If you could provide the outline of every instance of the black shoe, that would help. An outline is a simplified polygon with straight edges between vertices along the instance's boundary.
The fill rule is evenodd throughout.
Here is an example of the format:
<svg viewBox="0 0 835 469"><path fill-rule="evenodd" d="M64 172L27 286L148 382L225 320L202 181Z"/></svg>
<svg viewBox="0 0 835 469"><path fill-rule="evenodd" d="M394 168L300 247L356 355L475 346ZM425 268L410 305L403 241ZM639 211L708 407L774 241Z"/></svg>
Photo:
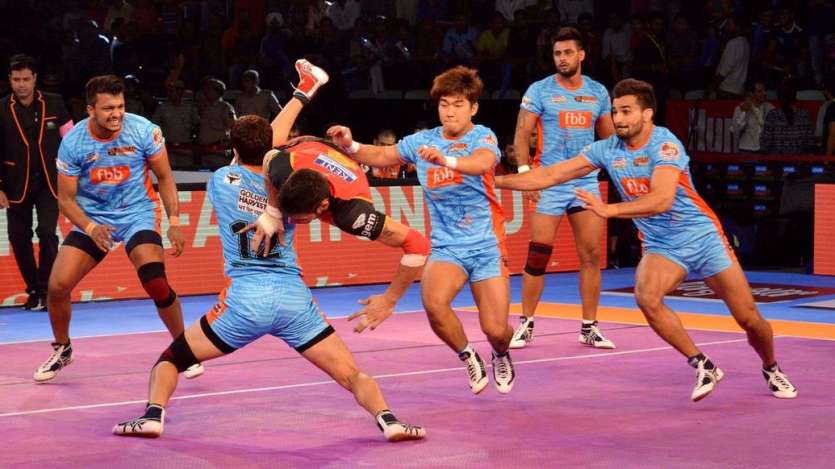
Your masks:
<svg viewBox="0 0 835 469"><path fill-rule="evenodd" d="M30 292L26 302L22 305L22 309L27 310L31 310L39 305L40 297L36 292Z"/></svg>
<svg viewBox="0 0 835 469"><path fill-rule="evenodd" d="M29 309L32 311L43 312L47 311L47 307L46 296L44 295L38 295L38 297L37 304Z"/></svg>

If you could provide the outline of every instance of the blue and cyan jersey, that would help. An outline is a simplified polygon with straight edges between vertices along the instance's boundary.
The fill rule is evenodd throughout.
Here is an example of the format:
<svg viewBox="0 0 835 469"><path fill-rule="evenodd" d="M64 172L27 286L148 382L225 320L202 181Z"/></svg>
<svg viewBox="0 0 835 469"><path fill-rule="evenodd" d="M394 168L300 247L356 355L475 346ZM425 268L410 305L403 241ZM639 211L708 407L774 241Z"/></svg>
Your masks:
<svg viewBox="0 0 835 469"><path fill-rule="evenodd" d="M86 215L100 219L121 220L134 215L143 215L159 209L158 197L153 188L149 172L149 161L162 156L164 141L160 128L141 116L125 113L122 129L106 141L92 135L90 118L81 121L61 140L56 165L61 174L78 178L76 201Z"/></svg>
<svg viewBox="0 0 835 469"><path fill-rule="evenodd" d="M611 104L607 90L603 85L583 75L581 87L571 90L559 84L554 74L530 85L522 99L521 108L538 116L536 153L534 157L534 164L546 166L575 157L583 147L594 142L596 124L599 118L611 112ZM585 177L590 180L597 178L597 171Z"/></svg>
<svg viewBox="0 0 835 469"><path fill-rule="evenodd" d="M461 137L453 140L444 137L442 127L424 130L403 138L397 145L397 150L405 163L414 164L427 201L431 224L431 243L433 248L458 247L477 249L496 246L504 242L504 215L495 193L493 171L480 176L468 175L424 161L418 155L418 149L423 145L437 148L443 155L457 157L467 156L479 149L485 149L494 154L498 163L500 153L495 135L488 127L476 125Z"/></svg>
<svg viewBox="0 0 835 469"><path fill-rule="evenodd" d="M672 167L681 171L672 207L668 211L648 217L632 219L641 233L641 238L645 246L659 246L672 249L690 242L695 237L703 236L709 233L723 233L718 218L695 190L689 171L689 158L681 142L667 128L655 126L646 145L638 149L629 149L623 140L614 135L606 139L595 142L580 152L596 168L605 168L624 201L633 200L650 191L652 175L656 168L666 166Z"/></svg>
<svg viewBox="0 0 835 469"><path fill-rule="evenodd" d="M268 256L263 257L250 250L250 243L254 232L238 233L241 229L256 220L266 208L267 200L263 175L239 165L229 165L217 170L207 184L207 194L216 214L224 261L224 273L228 278L249 274L277 273L291 275L301 275L293 245L295 226L285 221L285 247L280 246L273 240L273 248Z"/></svg>

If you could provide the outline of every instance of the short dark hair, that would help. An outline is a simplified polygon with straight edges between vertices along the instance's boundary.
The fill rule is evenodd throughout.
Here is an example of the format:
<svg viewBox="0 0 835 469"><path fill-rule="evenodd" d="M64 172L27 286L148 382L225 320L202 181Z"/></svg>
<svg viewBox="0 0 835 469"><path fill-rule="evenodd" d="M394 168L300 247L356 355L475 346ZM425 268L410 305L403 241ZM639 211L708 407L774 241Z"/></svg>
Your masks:
<svg viewBox="0 0 835 469"><path fill-rule="evenodd" d="M232 126L230 133L232 148L237 151L240 161L245 164L254 165L260 165L264 156L272 147L273 131L268 121L262 117L254 115L245 115L236 120Z"/></svg>
<svg viewBox="0 0 835 469"><path fill-rule="evenodd" d="M115 75L102 75L91 78L87 83L85 88L87 104L91 106L95 105L98 94L107 94L116 96L117 95L124 94L125 88L125 84L123 79Z"/></svg>
<svg viewBox="0 0 835 469"><path fill-rule="evenodd" d="M36 62L34 58L28 55L24 54L17 54L10 57L9 62L9 75L13 71L19 71L29 69L33 74L37 73L37 66Z"/></svg>
<svg viewBox="0 0 835 469"><path fill-rule="evenodd" d="M472 103L476 103L483 90L484 86L477 70L460 65L445 71L434 78L432 87L430 93L431 98L437 102L444 96L463 95Z"/></svg>
<svg viewBox="0 0 835 469"><path fill-rule="evenodd" d="M583 50L584 46L582 36L578 29L571 27L563 27L559 29L556 35L553 36L552 45L557 42L566 41L575 41L578 49Z"/></svg>
<svg viewBox="0 0 835 469"><path fill-rule="evenodd" d="M657 112L656 100L654 90L652 85L644 81L633 79L624 79L617 83L614 88L612 95L613 99L619 98L630 95L635 96L642 109L651 109L655 112Z"/></svg>
<svg viewBox="0 0 835 469"><path fill-rule="evenodd" d="M288 215L305 214L314 213L324 199L328 199L330 195L330 186L325 176L311 169L302 168L293 172L280 188L279 197L279 207L282 212Z"/></svg>

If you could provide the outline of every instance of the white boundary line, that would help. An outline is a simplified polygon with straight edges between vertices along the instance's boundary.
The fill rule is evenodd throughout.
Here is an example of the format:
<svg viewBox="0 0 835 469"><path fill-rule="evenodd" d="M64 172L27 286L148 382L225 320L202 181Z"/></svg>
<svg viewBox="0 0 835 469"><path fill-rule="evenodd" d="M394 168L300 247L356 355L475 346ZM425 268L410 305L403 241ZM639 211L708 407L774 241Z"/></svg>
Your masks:
<svg viewBox="0 0 835 469"><path fill-rule="evenodd" d="M171 400L181 400L272 391L336 384L333 380L327 380L285 385L204 393L195 394L172 397ZM606 352L583 355L556 357L519 361L514 364L532 364L593 358L618 356L669 350L673 350L671 346L658 347L614 352ZM77 410L93 409L146 403L148 400L142 400L126 401L33 410L0 414L0 418ZM374 379L383 379L444 373L460 371L461 367L455 367L376 375ZM746 342L747 338L707 342L696 344L698 346L704 346Z"/></svg>

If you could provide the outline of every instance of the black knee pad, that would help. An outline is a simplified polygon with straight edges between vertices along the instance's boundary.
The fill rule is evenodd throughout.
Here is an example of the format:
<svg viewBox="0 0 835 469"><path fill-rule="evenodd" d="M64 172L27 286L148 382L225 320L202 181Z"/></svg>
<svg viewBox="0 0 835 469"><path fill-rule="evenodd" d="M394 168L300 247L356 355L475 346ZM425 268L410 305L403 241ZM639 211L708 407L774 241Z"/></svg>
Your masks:
<svg viewBox="0 0 835 469"><path fill-rule="evenodd" d="M144 289L159 308L165 308L170 306L175 302L177 295L170 286L167 280L164 263L160 262L151 262L142 265L138 268L137 273Z"/></svg>
<svg viewBox="0 0 835 469"><path fill-rule="evenodd" d="M193 365L199 362L194 355L182 332L161 355L155 365L164 362L169 362L173 364L180 373L184 371Z"/></svg>
<svg viewBox="0 0 835 469"><path fill-rule="evenodd" d="M553 246L541 243L530 242L528 255L524 271L533 276L541 276L545 273L553 248Z"/></svg>

